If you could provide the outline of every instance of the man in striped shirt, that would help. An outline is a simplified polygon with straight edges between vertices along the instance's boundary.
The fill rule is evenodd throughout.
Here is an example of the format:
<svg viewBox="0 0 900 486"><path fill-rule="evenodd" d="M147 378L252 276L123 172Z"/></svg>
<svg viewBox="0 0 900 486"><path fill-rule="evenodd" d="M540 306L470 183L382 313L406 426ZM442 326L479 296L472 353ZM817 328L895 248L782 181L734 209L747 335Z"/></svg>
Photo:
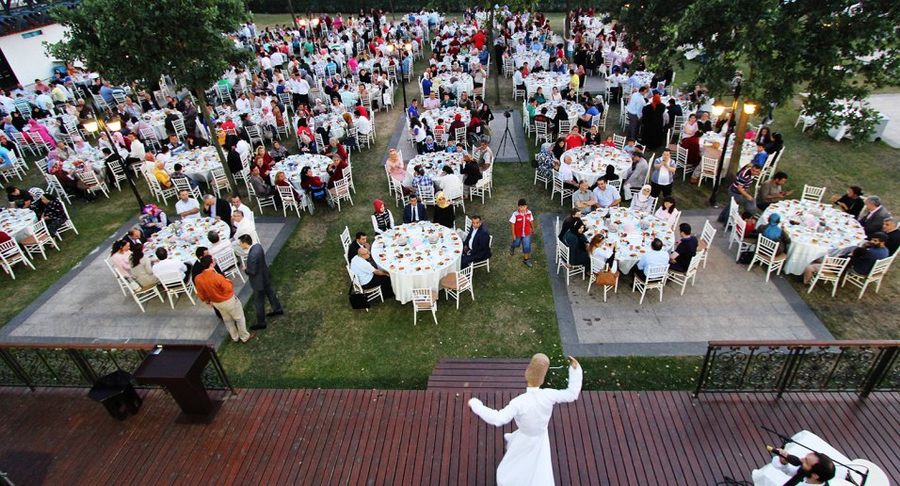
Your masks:
<svg viewBox="0 0 900 486"><path fill-rule="evenodd" d="M730 199L733 199L739 205L742 214L746 212L753 213L757 213L757 208L755 204L755 199L750 190L753 183L760 174L762 168L752 163L749 163L740 169L737 173L733 182L729 187L728 192ZM730 204L725 204L719 216L718 221L724 224L728 218L730 208Z"/></svg>

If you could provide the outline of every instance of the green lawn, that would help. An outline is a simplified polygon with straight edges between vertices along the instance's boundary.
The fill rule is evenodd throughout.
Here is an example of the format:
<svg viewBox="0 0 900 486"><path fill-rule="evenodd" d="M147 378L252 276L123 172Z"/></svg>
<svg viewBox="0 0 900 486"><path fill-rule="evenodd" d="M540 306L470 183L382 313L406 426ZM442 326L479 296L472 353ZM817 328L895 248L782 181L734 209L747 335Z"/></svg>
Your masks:
<svg viewBox="0 0 900 486"><path fill-rule="evenodd" d="M338 236L343 229L370 231L371 201L378 197L389 200L382 163L402 109L376 115L379 138L375 147L353 155L356 205L340 212L323 208L313 216L305 215L272 266L277 289L287 315L270 320L270 326L250 345L223 344L222 359L229 374L237 386L423 388L434 364L440 357L526 357L538 351L547 353L559 365L563 358L540 232L535 236L535 268L525 268L518 256L512 258L505 252L510 239L506 221L518 198L527 197L536 215L560 212L559 202L552 203L543 188L532 185L533 172L529 164L498 164L495 169L495 196L486 203L467 203L468 214L481 213L495 238L491 272L475 271L475 302L464 299L459 310L443 299L439 304L437 327L427 318L412 327L412 308L392 301L377 305L369 312L350 310L347 300L348 284ZM859 183L870 193L882 195L890 208L900 205L892 170L900 160L900 152L881 144L852 145L814 138L792 127L797 108L790 106L776 112L776 128L784 134L787 149L780 168L791 175L790 185L800 193L803 183L828 186L829 193L841 191L846 184ZM108 200L74 204L73 215L81 236L67 234L61 255L52 250L49 262L37 261L37 271L19 270L17 281L0 280L0 315L5 323L135 214L132 195L126 190ZM900 294L900 278L897 271L890 274L878 296L871 292L858 304L852 291L839 292L834 300L823 289L804 297L837 338L900 338L900 326L891 305ZM702 358L625 358L585 359L587 389L690 389ZM704 207L710 189L708 184L700 188L679 183L675 193L683 209ZM256 16L260 25L289 22L289 16ZM510 81L501 79L502 103L518 107L510 98ZM617 108L609 117L609 129L617 131ZM488 100L494 103L493 82L489 82ZM248 316L252 321L252 303L247 302ZM687 81L688 73L680 73L680 81ZM409 88L408 96L414 96L417 88ZM39 185L32 174L30 184ZM398 215L392 201L387 204Z"/></svg>

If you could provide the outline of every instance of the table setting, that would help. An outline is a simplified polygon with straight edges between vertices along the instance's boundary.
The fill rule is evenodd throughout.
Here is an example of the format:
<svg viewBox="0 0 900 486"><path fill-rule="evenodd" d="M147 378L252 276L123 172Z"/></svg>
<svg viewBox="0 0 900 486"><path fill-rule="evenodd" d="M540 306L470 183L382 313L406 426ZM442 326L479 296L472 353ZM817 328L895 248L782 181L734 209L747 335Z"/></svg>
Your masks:
<svg viewBox="0 0 900 486"><path fill-rule="evenodd" d="M480 64L480 60L477 54L465 56L461 55L446 55L442 61L433 63L440 69L444 68L451 71L455 62L458 65L460 69L466 72L470 72L472 70L472 66L476 64Z"/></svg>
<svg viewBox="0 0 900 486"><path fill-rule="evenodd" d="M406 303L412 300L412 289L417 288L429 288L436 291L440 290L440 279L448 274L458 270L463 246L462 240L456 232L451 229L429 222L419 222L397 226L375 237L371 251L373 259L379 267L389 272L396 299L402 303Z"/></svg>
<svg viewBox="0 0 900 486"><path fill-rule="evenodd" d="M181 164L183 168L182 171L194 180L204 180L209 181L211 177L211 170L216 167L221 167L221 165L215 147L209 146L198 149L182 152L172 156L166 163L166 170L170 173L174 171L175 164Z"/></svg>
<svg viewBox="0 0 900 486"><path fill-rule="evenodd" d="M715 132L706 132L701 136L700 143L705 156L717 159L721 156L721 149L724 144L725 136ZM744 139L741 154L740 167L744 166L750 162L756 152L756 142L752 139ZM731 158L732 151L734 144L734 135L729 140L729 144L725 153L725 158L722 171L722 175L727 174Z"/></svg>
<svg viewBox="0 0 900 486"><path fill-rule="evenodd" d="M413 178L415 175L415 167L421 165L424 169L426 174L430 176L433 180L444 175L443 171L443 167L449 165L455 174L460 174L464 163L463 158L463 154L459 153L437 152L417 155L407 163L407 175L403 182L403 186L411 187Z"/></svg>
<svg viewBox="0 0 900 486"><path fill-rule="evenodd" d="M472 76L466 73L456 72L445 72L437 75L436 78L439 82L440 87L445 91L449 91L457 97L464 91L468 93L469 96L472 96L474 91L474 80Z"/></svg>
<svg viewBox="0 0 900 486"><path fill-rule="evenodd" d="M313 117L308 120L309 127L314 130L319 127L323 127L330 130L331 137L339 140L345 137L347 127L342 115L330 111ZM322 140L325 144L329 144L329 140Z"/></svg>
<svg viewBox="0 0 900 486"><path fill-rule="evenodd" d="M632 211L626 208L601 208L583 216L582 220L586 226L585 235L589 241L595 234L602 232L606 239L605 244L610 248L615 248L615 256L620 271L624 274L630 273L631 269L650 248L653 238L659 238L663 243L663 249L670 252L674 247L676 238L674 233L666 221L662 220L647 212L641 211Z"/></svg>
<svg viewBox="0 0 900 486"><path fill-rule="evenodd" d="M515 54L512 56L514 67L517 69L522 67L527 62L529 66L529 70L533 70L535 66L539 64L544 70L549 69L550 65L550 57L548 53L544 51L536 52L530 50L522 54Z"/></svg>
<svg viewBox="0 0 900 486"><path fill-rule="evenodd" d="M561 92L567 88L571 78L568 74L551 72L546 71L535 73L530 73L524 80L528 99L535 95L538 88L542 88L543 93L546 98L552 93L552 87L557 87Z"/></svg>
<svg viewBox="0 0 900 486"><path fill-rule="evenodd" d="M199 246L204 246L208 248L212 246L207 237L208 231L215 230L219 235L221 240L227 241L230 236L230 230L228 224L223 221L212 218L205 217L175 221L151 236L144 245L144 253L152 256L159 247L167 248L169 258L176 258L191 266L196 260L195 250Z"/></svg>
<svg viewBox="0 0 900 486"><path fill-rule="evenodd" d="M11 237L17 240L25 238L30 232L31 225L37 221L36 213L32 209L18 208L0 208L0 229Z"/></svg>
<svg viewBox="0 0 900 486"><path fill-rule="evenodd" d="M549 101L542 104L538 105L535 111L537 114L541 114L543 108L547 108L547 116L555 120L555 115L558 106L563 106L568 115L571 125L575 126L577 119L585 113L585 108L579 103L565 100L563 101Z"/></svg>
<svg viewBox="0 0 900 486"><path fill-rule="evenodd" d="M105 156L98 148L85 144L85 148L81 152L69 151L70 155L66 159L62 161L62 169L69 174L81 172L86 164L90 164L95 173L102 179L105 179L105 171L106 163Z"/></svg>
<svg viewBox="0 0 900 486"><path fill-rule="evenodd" d="M446 127L449 129L449 125L453 122L457 114L461 115L461 120L467 127L471 119L470 113L468 109L457 107L449 107L447 108L438 108L420 112L420 121L427 124L432 129L436 126L438 119L442 119Z"/></svg>
<svg viewBox="0 0 900 486"><path fill-rule="evenodd" d="M766 208L759 220L758 226L766 224L772 214L777 213L781 217L780 225L791 241L787 249L787 258L783 271L788 274L801 275L807 265L826 254L859 246L866 240L864 229L853 216L828 205L811 201L793 200L784 200L775 203Z"/></svg>
<svg viewBox="0 0 900 486"><path fill-rule="evenodd" d="M622 177L631 166L631 156L623 150L613 147L598 145L575 147L564 152L560 160L564 160L568 157L572 157L571 168L576 179L580 181L586 181L589 185L593 185L597 179L605 174L607 165L613 165L616 174Z"/></svg>

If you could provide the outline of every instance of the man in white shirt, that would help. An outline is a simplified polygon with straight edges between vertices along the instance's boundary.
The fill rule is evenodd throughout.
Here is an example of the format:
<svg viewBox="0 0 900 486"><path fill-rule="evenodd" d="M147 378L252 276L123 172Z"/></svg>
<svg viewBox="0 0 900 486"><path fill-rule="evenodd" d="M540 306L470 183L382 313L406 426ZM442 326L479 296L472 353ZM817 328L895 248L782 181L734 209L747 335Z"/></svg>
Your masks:
<svg viewBox="0 0 900 486"><path fill-rule="evenodd" d="M646 274L648 269L655 266L668 266L670 258L668 253L663 250L663 242L659 239L655 237L651 244L651 250L644 254L640 259L637 264L636 278L644 279L660 277L664 272L660 273Z"/></svg>
<svg viewBox="0 0 900 486"><path fill-rule="evenodd" d="M358 282L363 289L369 289L380 286L384 297L393 296L393 292L389 273L382 269L375 267L369 260L370 254L368 249L361 247L353 258L350 263L350 269L357 278Z"/></svg>
<svg viewBox="0 0 900 486"><path fill-rule="evenodd" d="M184 220L199 218L200 212L200 205L198 201L190 196L190 194L186 189L179 192L179 201L177 201L175 205L176 213Z"/></svg>
<svg viewBox="0 0 900 486"><path fill-rule="evenodd" d="M359 135L367 135L371 133L372 127L371 123L367 117L361 116L357 116L355 124Z"/></svg>
<svg viewBox="0 0 900 486"><path fill-rule="evenodd" d="M597 202L597 206L604 208L615 207L619 205L620 201L619 193L614 187L610 186L605 179L599 179L596 186L593 191L593 195Z"/></svg>
<svg viewBox="0 0 900 486"><path fill-rule="evenodd" d="M442 170L443 174L442 176L435 179L436 185L444 192L446 197L451 200L460 196L463 194L463 183L459 176L453 172L453 169L449 166L444 166Z"/></svg>
<svg viewBox="0 0 900 486"><path fill-rule="evenodd" d="M235 107L236 111L243 112L249 112L251 109L251 103L246 94L244 92L235 102Z"/></svg>
<svg viewBox="0 0 900 486"><path fill-rule="evenodd" d="M243 235L249 235L252 239L252 241L260 241L257 233L255 229L255 223L251 218L245 217L244 211L238 209L232 210L232 222L235 228L233 246L235 253L244 258L247 256L247 251L242 248L239 243L239 238Z"/></svg>
<svg viewBox="0 0 900 486"><path fill-rule="evenodd" d="M161 247L156 249L155 255L159 261L151 266L151 272L162 281L164 276L176 274L185 279L189 278L188 267L184 262L176 258L169 259L166 248Z"/></svg>
<svg viewBox="0 0 900 486"><path fill-rule="evenodd" d="M242 160L249 159L252 149L251 145L245 139L240 139L236 144L236 150L241 157Z"/></svg>
<svg viewBox="0 0 900 486"><path fill-rule="evenodd" d="M219 256L226 252L231 251L231 242L227 239L222 239L217 231L211 229L206 236L211 245L208 249L210 255L211 255L215 258L219 258Z"/></svg>
<svg viewBox="0 0 900 486"><path fill-rule="evenodd" d="M525 90L524 79L522 72L522 68L518 68L520 69L515 70L513 74L513 83L517 90Z"/></svg>
<svg viewBox="0 0 900 486"><path fill-rule="evenodd" d="M126 161L130 164L138 163L144 160L146 155L146 151L143 143L139 140L134 132L129 134L129 139L131 143L129 153Z"/></svg>
<svg viewBox="0 0 900 486"><path fill-rule="evenodd" d="M233 194L231 197L232 218L236 211L241 211L243 214L243 218L247 220L251 223L255 225L255 218L254 214L250 208L242 203L241 197L237 194ZM253 241L259 241L255 237Z"/></svg>
<svg viewBox="0 0 900 486"><path fill-rule="evenodd" d="M40 108L45 111L52 113L54 105L51 96L45 92L38 91L35 100L35 104Z"/></svg>
<svg viewBox="0 0 900 486"><path fill-rule="evenodd" d="M647 91L647 86L642 86L637 93L632 93L627 105L626 106L628 121L628 125L626 133L626 137L636 139L640 128L640 121L644 107L646 104L645 96Z"/></svg>
<svg viewBox="0 0 900 486"><path fill-rule="evenodd" d="M560 164L558 171L561 179L563 181L564 185L574 189L578 187L578 182L575 178L571 166L572 160L571 156L565 156Z"/></svg>

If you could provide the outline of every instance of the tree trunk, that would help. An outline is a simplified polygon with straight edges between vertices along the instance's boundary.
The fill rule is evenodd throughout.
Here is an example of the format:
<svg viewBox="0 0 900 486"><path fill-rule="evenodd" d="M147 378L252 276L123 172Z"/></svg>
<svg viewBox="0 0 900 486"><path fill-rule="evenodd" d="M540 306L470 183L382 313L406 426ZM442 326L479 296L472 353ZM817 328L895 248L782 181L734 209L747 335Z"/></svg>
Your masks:
<svg viewBox="0 0 900 486"><path fill-rule="evenodd" d="M210 142L213 144L216 150L226 174L230 174L226 158L223 149L218 140L214 122L210 116L208 106L206 102L204 89L200 88L194 88L194 95L200 108L209 133ZM237 191L237 185L235 184L235 191Z"/></svg>
<svg viewBox="0 0 900 486"><path fill-rule="evenodd" d="M489 49L493 50L492 55L496 55L496 50L494 50L495 41L494 26L494 20L495 10L492 5L489 5L490 10L488 31L489 29L489 42L490 46ZM494 77L495 95L495 107L499 107L501 100L499 80L500 74L501 76L500 68L496 68ZM500 59L490 59L498 67L497 61ZM502 62L498 65L502 66Z"/></svg>
<svg viewBox="0 0 900 486"><path fill-rule="evenodd" d="M729 178L733 178L739 168L740 160L749 116L744 113L744 101L740 98L737 102L737 109L734 116L738 116L736 122L730 162L728 168L727 174ZM724 151L728 147L723 147Z"/></svg>

